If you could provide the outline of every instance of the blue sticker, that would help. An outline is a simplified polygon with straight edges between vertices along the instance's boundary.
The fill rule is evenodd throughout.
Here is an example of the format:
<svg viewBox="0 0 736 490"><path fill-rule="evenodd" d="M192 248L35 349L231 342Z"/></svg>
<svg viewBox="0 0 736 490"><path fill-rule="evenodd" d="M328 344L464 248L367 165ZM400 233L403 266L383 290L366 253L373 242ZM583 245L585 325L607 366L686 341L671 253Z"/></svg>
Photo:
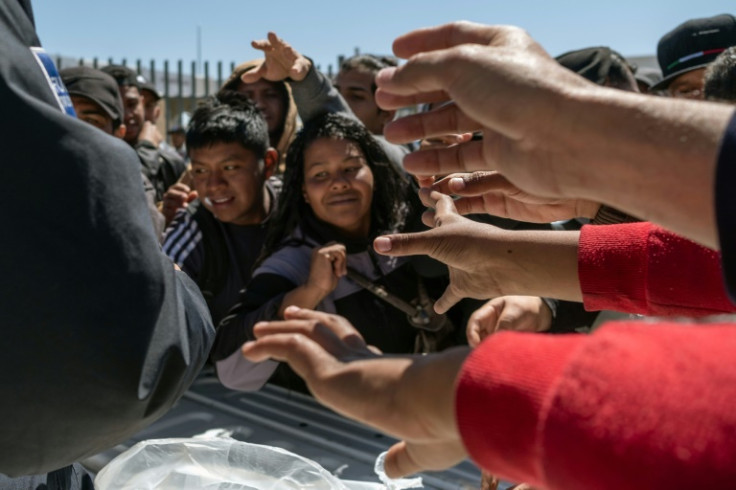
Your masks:
<svg viewBox="0 0 736 490"><path fill-rule="evenodd" d="M30 47L31 50L43 71L49 84L50 88L54 94L59 104L61 110L74 117L76 116L73 105L66 88L61 79L54 63L50 56L41 47Z"/></svg>

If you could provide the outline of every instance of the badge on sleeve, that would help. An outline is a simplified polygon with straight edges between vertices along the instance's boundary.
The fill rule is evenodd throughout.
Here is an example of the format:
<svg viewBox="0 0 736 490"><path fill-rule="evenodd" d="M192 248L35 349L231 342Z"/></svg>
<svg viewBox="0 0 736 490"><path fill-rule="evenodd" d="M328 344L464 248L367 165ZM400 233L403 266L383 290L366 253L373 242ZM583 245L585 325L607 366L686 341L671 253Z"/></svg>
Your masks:
<svg viewBox="0 0 736 490"><path fill-rule="evenodd" d="M30 47L31 50L38 63L46 77L50 88L54 94L59 104L61 110L74 117L77 117L67 90L60 77L57 69L53 61L43 48L39 47Z"/></svg>

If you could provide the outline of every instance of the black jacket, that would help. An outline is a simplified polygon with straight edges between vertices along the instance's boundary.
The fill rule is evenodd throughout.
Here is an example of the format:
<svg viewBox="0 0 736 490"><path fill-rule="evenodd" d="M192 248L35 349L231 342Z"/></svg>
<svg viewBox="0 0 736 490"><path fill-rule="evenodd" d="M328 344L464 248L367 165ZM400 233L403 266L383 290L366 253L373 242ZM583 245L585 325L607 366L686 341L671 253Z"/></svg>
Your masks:
<svg viewBox="0 0 736 490"><path fill-rule="evenodd" d="M28 0L7 0L0 3L0 96L3 106L0 134L0 172L4 186L0 201L6 212L0 237L0 325L3 331L0 356L0 385L4 389L0 409L0 474L17 475L47 472L116 445L164 414L188 387L206 358L214 331L205 304L194 283L160 252L144 199L138 157L128 145L62 111L66 93L58 77L48 76L30 47L39 45Z"/></svg>

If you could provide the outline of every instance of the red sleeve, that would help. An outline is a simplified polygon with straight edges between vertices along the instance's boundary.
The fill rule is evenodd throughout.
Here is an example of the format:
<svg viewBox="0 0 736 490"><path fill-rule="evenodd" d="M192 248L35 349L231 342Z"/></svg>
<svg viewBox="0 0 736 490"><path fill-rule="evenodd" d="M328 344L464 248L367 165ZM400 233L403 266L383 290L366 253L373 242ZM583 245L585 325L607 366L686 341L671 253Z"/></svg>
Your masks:
<svg viewBox="0 0 736 490"><path fill-rule="evenodd" d="M581 229L578 256L578 270L585 308L589 310L611 310L648 315L684 316L701 316L736 311L736 307L728 299L723 280L719 253L690 241L647 222L620 225L586 226Z"/></svg>
<svg viewBox="0 0 736 490"><path fill-rule="evenodd" d="M458 426L469 455L483 468L503 478L552 489L575 489L730 488L736 480L736 410L732 409L736 394L736 325L705 325L695 328L680 324L621 323L607 324L592 335L549 336L511 332L499 333L486 340L467 359L457 381L456 408Z"/></svg>

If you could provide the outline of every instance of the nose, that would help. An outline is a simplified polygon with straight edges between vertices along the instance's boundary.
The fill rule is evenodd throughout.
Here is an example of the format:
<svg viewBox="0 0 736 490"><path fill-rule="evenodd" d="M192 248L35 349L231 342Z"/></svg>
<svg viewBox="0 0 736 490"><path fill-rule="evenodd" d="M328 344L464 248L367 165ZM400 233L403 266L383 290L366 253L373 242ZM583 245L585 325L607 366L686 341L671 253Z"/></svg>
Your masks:
<svg viewBox="0 0 736 490"><path fill-rule="evenodd" d="M343 173L337 173L332 179L330 186L331 189L336 190L346 189L350 186L349 179Z"/></svg>
<svg viewBox="0 0 736 490"><path fill-rule="evenodd" d="M208 188L214 188L225 184L225 179L223 178L223 174L220 170L216 170L208 173L207 177L207 181L206 183Z"/></svg>

